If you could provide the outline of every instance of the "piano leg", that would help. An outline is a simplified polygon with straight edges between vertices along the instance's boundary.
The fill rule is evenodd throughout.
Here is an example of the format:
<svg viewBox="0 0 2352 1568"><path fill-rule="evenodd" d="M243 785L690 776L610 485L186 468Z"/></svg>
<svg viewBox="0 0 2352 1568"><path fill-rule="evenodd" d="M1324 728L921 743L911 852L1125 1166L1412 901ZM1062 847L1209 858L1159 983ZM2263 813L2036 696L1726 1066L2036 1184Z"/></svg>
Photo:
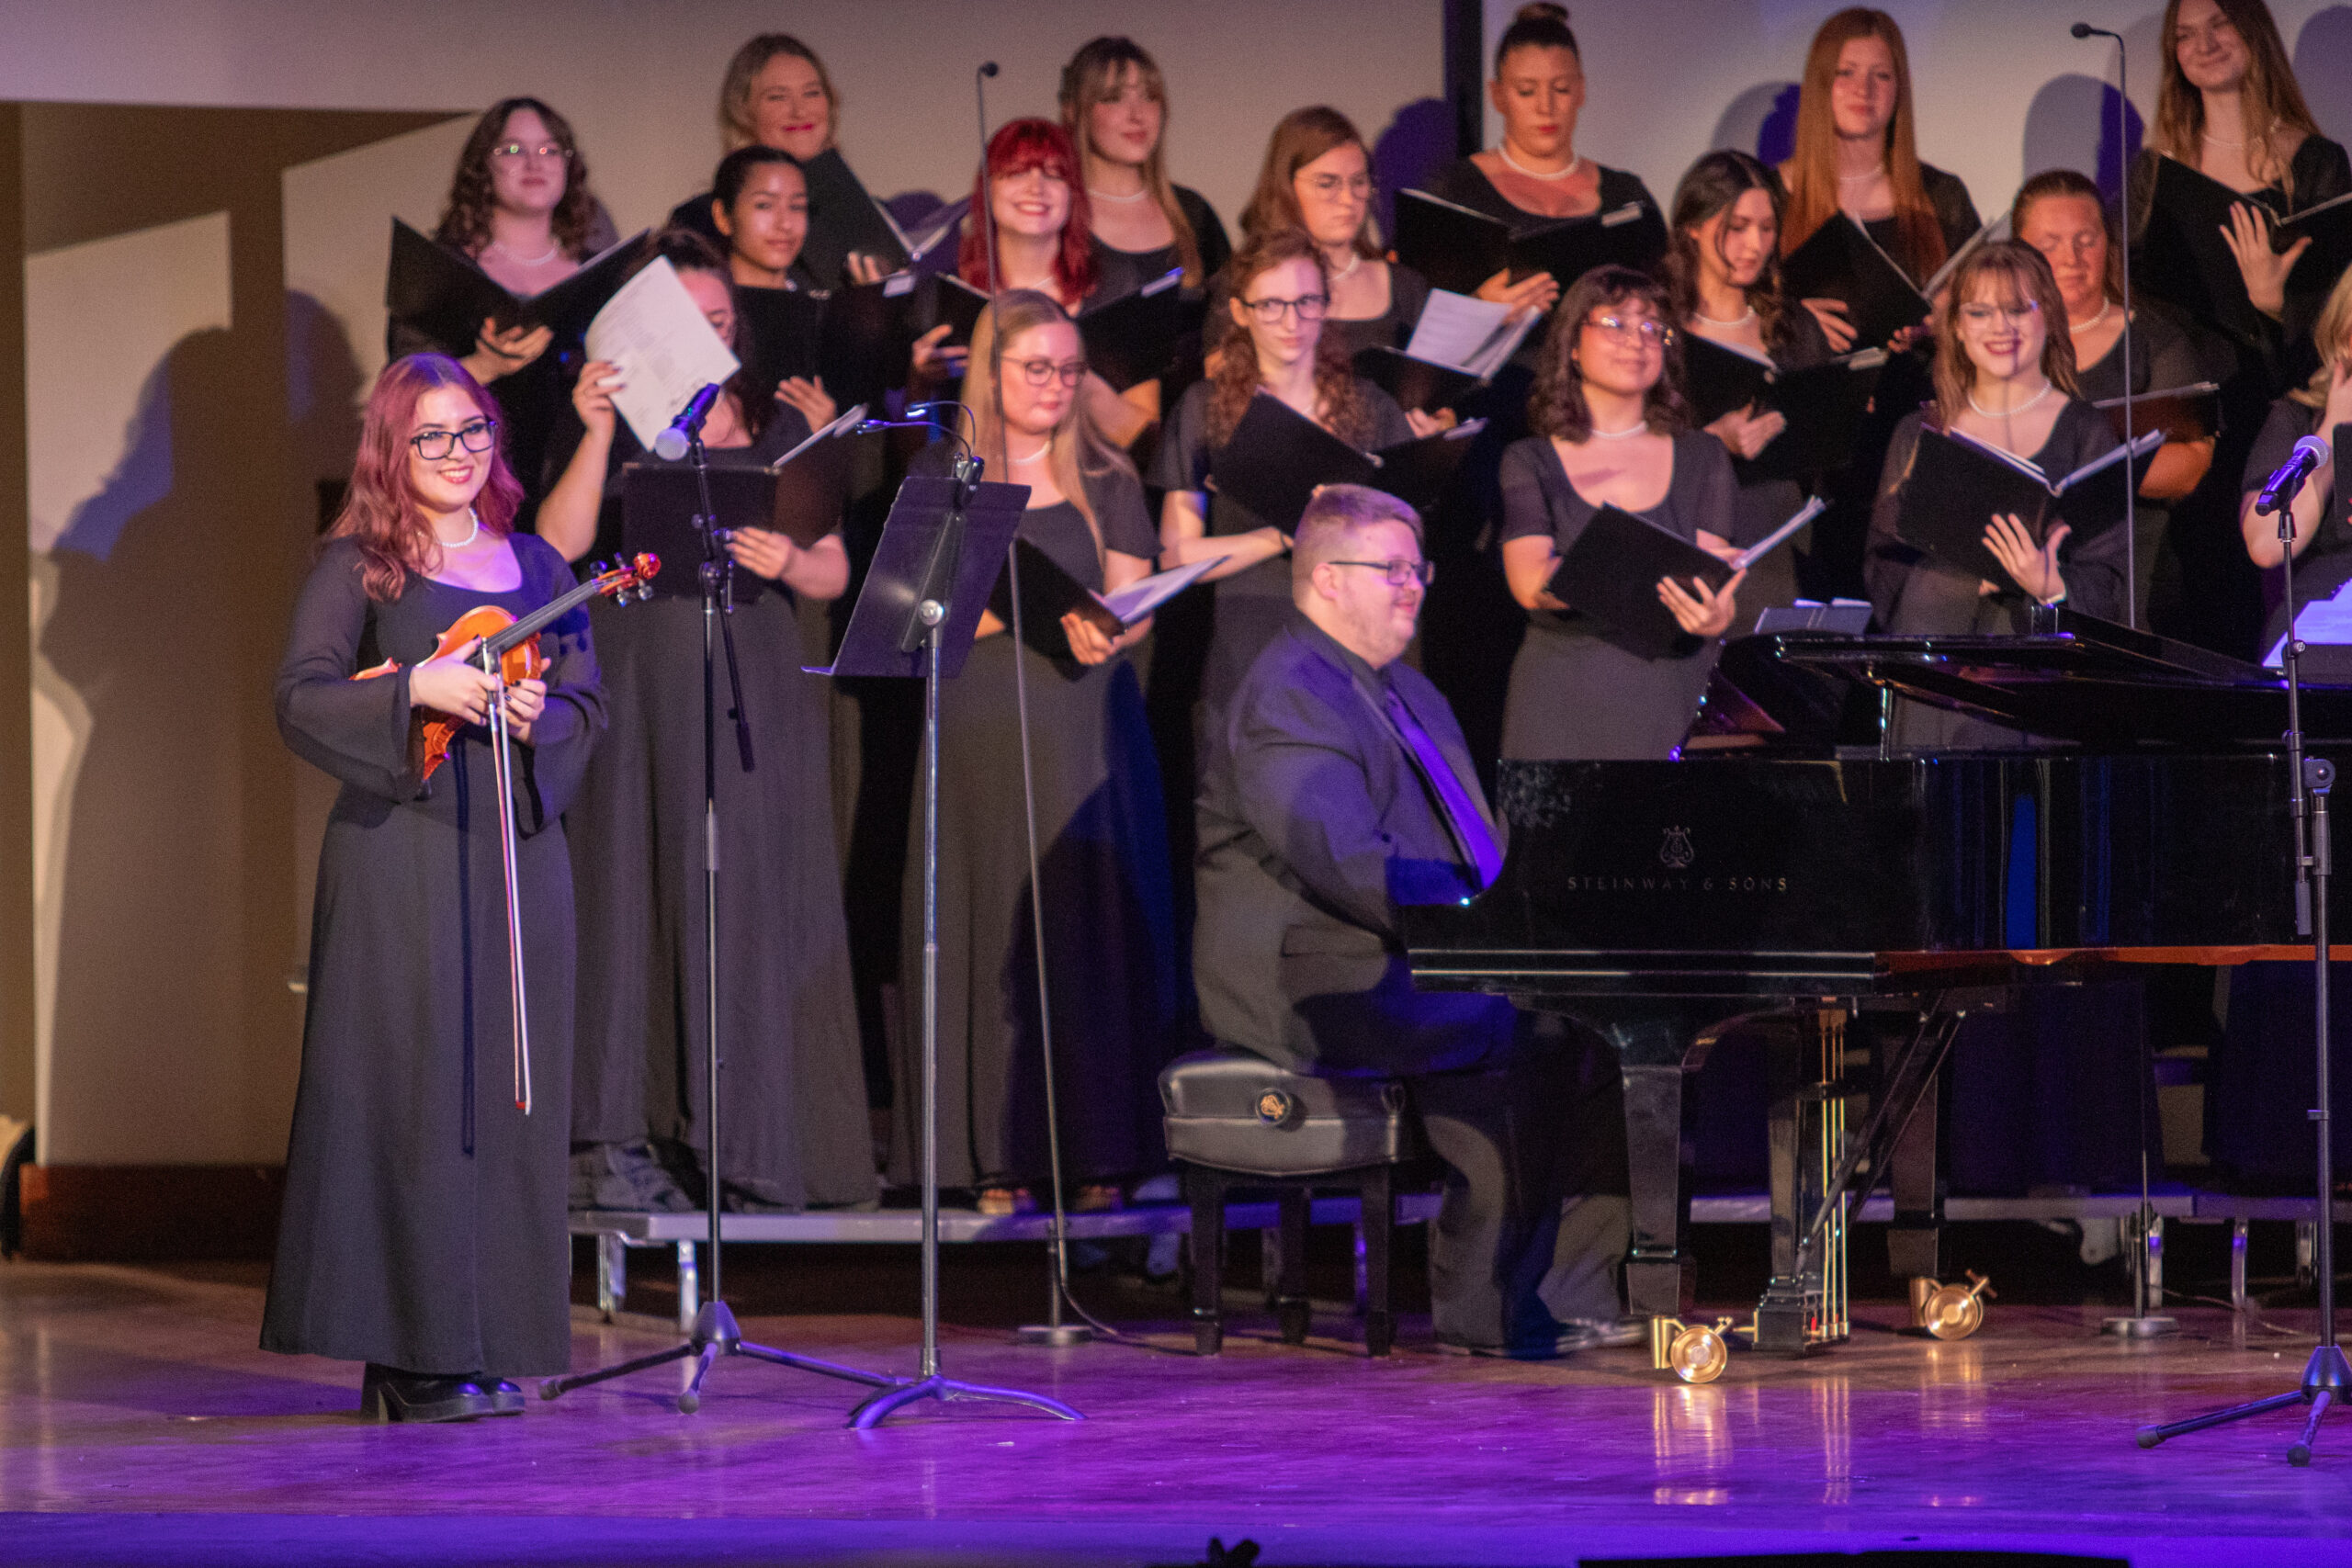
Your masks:
<svg viewBox="0 0 2352 1568"><path fill-rule="evenodd" d="M1684 1133L1686 1066L1681 1063L1624 1064L1621 1066L1629 1177L1631 1246L1624 1269L1628 1312L1639 1315L1675 1317L1684 1314L1694 1298L1694 1269L1689 1254L1689 1196Z"/></svg>
<svg viewBox="0 0 2352 1568"><path fill-rule="evenodd" d="M1889 1270L1898 1279L1941 1279L1940 1230L1943 1219L1943 1197L1939 1177L1939 1126L1940 1072L1928 1077L1916 1109L1896 1135L1889 1158L1889 1179L1894 1213L1888 1235Z"/></svg>
<svg viewBox="0 0 2352 1568"><path fill-rule="evenodd" d="M1823 1010L1776 1020L1765 1032L1770 1094L1768 1125L1770 1201L1770 1278L1754 1319L1757 1349L1793 1355L1846 1337L1844 1290L1846 1239L1843 1203L1827 1196L1834 1169L1844 1151L1843 1098L1839 1095L1846 1016L1842 1010ZM1815 1224L1826 1204L1834 1207L1829 1218Z"/></svg>

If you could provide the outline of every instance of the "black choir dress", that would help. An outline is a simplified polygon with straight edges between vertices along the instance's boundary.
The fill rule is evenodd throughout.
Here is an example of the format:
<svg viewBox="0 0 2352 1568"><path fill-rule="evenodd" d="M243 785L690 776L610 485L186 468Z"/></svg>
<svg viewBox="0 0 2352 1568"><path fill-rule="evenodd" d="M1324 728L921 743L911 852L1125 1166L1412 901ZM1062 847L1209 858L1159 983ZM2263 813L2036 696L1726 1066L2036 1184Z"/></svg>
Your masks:
<svg viewBox="0 0 2352 1568"><path fill-rule="evenodd" d="M1753 546L1781 525L1804 504L1808 490L1794 478L1759 478L1753 470L1770 457L1769 445L1755 465L1735 457L1732 461L1736 483L1730 542L1744 548ZM1812 547L1812 525L1750 567L1738 594L1739 614L1731 636L1746 636L1764 609L1788 606L1807 589L1806 558ZM1786 341L1769 350L1774 367L1784 373L1821 365L1834 355L1815 317L1794 301L1788 301L1782 317Z"/></svg>
<svg viewBox="0 0 2352 1568"><path fill-rule="evenodd" d="M1897 425L1888 451L1871 525L1865 571L1877 622L1886 632L2019 633L2029 629L2030 601L2013 590L1982 595L1977 576L1950 568L1905 541L1895 527L1927 411L1916 409ZM2125 530L2117 525L2091 537L2070 536L2060 555L2067 604L2074 610L2105 619L2122 620L2126 606ZM1896 749L1924 750L2012 748L2026 743L2019 732L1979 718L1898 698L1888 735ZM2104 412L2070 399L2042 447L2027 458L2053 481L2120 445Z"/></svg>
<svg viewBox="0 0 2352 1568"><path fill-rule="evenodd" d="M1617 646L1596 621L1571 609L1527 611L1528 631L1511 668L1503 717L1502 756L1519 760L1663 760L1675 753L1690 729L1721 645L1713 639L1689 638L1687 650L1664 658L1647 658ZM1550 439L1535 435L1516 443L1504 453L1502 478L1505 511L1503 539L1547 536L1564 555L1599 510L1574 489ZM1689 541L1702 529L1723 536L1731 525L1735 488L1730 460L1721 442L1702 432L1681 432L1673 436L1673 471L1665 499L1639 515Z"/></svg>
<svg viewBox="0 0 2352 1568"><path fill-rule="evenodd" d="M514 747L517 855L534 1104L527 1118L514 1105L508 946L492 755L485 729L467 728L420 794L405 675L355 682L353 673L393 658L405 667L429 655L440 633L469 609L490 604L519 616L570 590L572 576L550 546L514 535L522 586L492 594L413 576L395 601L368 599L354 543L330 541L301 592L275 690L279 730L295 752L343 783L322 841L311 942L302 1064L288 1158L287 1189L260 1344L268 1350L374 1362L419 1374L548 1375L568 1370L570 1344L565 1193L575 954L571 870L562 819L605 725L605 708L586 615L576 611L542 633L549 695L530 744Z"/></svg>
<svg viewBox="0 0 2352 1568"><path fill-rule="evenodd" d="M723 645L717 671L722 1177L753 1203L794 1209L870 1201L876 1190L834 835L825 681L808 673L793 594L737 567L732 626L755 765L745 773L731 722ZM580 909L579 1044L571 1137L583 1144L627 1144L651 1137L670 1146L707 1151L703 813L702 604L699 596L662 596L594 613L613 724L569 816ZM713 467L759 463L788 450L808 430L797 411L780 407L754 447L710 450ZM642 455L625 427L617 434L597 549L619 550L621 464Z"/></svg>
<svg viewBox="0 0 2352 1568"><path fill-rule="evenodd" d="M1178 205L1193 232L1199 253L1202 285L1223 271L1234 252L1226 229L1211 204L1196 191L1178 185L1172 187ZM1098 258L1114 258L1122 267L1145 282L1157 278L1182 265L1181 254L1174 243L1141 252L1120 251L1106 244L1097 236L1092 242Z"/></svg>
<svg viewBox="0 0 2352 1568"><path fill-rule="evenodd" d="M1256 564L1213 583L1215 624L1201 680L1201 699L1216 712L1237 689L1254 660L1283 626L1292 608L1291 561L1286 554ZM1262 518L1212 488L1216 452L1209 441L1208 412L1213 385L1204 381L1189 388L1165 423L1149 480L1161 490L1208 492L1207 534L1220 537L1244 534L1272 524L1288 535L1296 525L1297 518ZM1375 450L1413 440L1413 431L1402 410L1385 391L1361 378L1354 384L1370 414L1371 434L1363 447Z"/></svg>
<svg viewBox="0 0 2352 1568"><path fill-rule="evenodd" d="M1124 653L1094 668L1047 657L1001 633L977 641L960 675L943 687L939 853L939 1175L945 1187L1020 1184L1048 1172L1036 971L1014 659L1025 671L1064 1174L1074 1180L1105 1180L1152 1168L1163 1160L1155 1077L1168 1057L1177 987L1172 898L1160 784L1136 678ZM919 1175L922 978L922 808L917 794L902 898L901 987L904 1023L894 1044L894 1183L911 1183ZM1092 530L1068 501L1027 511L1018 535L1098 592L1105 579ZM1088 482L1104 548L1149 559L1158 548L1138 480L1119 472Z"/></svg>
<svg viewBox="0 0 2352 1568"><path fill-rule="evenodd" d="M2207 364L2188 332L2160 305L2142 305L2136 309L2130 327L2097 363L2078 368L2079 396L2093 404L2126 396L2124 378L2125 336L2130 337L2131 395L2192 385L2207 378ZM2135 526L2132 542L2133 602L2138 626L2147 626L2159 561L2165 552L2172 506L2143 497L2135 499Z"/></svg>

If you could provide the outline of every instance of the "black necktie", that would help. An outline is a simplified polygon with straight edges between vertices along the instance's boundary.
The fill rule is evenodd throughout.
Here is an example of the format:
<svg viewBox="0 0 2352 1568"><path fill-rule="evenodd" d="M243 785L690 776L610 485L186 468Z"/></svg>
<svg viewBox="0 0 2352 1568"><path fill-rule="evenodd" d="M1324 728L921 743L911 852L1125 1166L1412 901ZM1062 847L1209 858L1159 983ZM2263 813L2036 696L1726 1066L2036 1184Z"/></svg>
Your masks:
<svg viewBox="0 0 2352 1568"><path fill-rule="evenodd" d="M1480 890L1493 884L1502 869L1503 855L1479 807L1432 737L1419 725L1393 687L1383 682L1383 701L1386 713L1417 767L1436 795L1453 830L1457 845L1475 869Z"/></svg>

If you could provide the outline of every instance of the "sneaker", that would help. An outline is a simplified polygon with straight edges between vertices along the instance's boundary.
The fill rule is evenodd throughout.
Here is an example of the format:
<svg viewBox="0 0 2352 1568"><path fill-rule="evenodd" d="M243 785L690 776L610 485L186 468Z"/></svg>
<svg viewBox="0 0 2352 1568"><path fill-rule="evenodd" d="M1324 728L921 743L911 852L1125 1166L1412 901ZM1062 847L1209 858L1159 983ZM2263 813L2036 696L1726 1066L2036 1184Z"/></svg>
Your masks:
<svg viewBox="0 0 2352 1568"><path fill-rule="evenodd" d="M606 1143L581 1145L570 1157L570 1206L574 1211L613 1211L637 1213L689 1213L695 1207L643 1141L626 1145Z"/></svg>

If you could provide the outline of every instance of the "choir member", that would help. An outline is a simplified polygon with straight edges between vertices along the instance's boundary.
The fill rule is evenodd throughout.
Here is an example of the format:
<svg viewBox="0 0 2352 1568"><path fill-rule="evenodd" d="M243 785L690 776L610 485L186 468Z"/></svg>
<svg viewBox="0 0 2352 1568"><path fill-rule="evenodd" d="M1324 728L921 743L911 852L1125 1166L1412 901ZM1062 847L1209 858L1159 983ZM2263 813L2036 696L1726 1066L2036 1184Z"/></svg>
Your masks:
<svg viewBox="0 0 2352 1568"><path fill-rule="evenodd" d="M461 151L435 241L469 259L500 286L520 298L537 294L573 275L583 260L617 242L611 220L590 189L587 165L569 121L537 98L512 97L493 105L479 120ZM526 491L517 525L529 528L539 499L553 479L550 446L565 420L568 389L561 351L548 328L522 325L503 331L487 319L471 344L436 343L397 317L389 323L388 350L391 357L432 350L458 356L469 373L498 399L504 412L501 429L506 461Z"/></svg>
<svg viewBox="0 0 2352 1568"><path fill-rule="evenodd" d="M775 149L804 164L836 148L841 99L820 58L809 46L789 34L765 33L748 39L730 60L723 78L717 110L722 143L729 152L753 145ZM724 241L712 209L714 192L706 192L682 201L669 216L668 226L690 230L715 243ZM871 281L882 276L879 259L854 252L848 260L851 281ZM810 220L822 225L828 216L820 212ZM820 279L815 282L830 288L835 280Z"/></svg>
<svg viewBox="0 0 2352 1568"><path fill-rule="evenodd" d="M1146 281L1182 266L1186 289L1198 290L1229 261L1232 247L1215 209L1197 191L1170 183L1165 169L1164 141L1168 109L1165 78L1148 52L1125 37L1096 37L1080 49L1062 71L1059 94L1060 121L1079 151L1088 203L1088 229L1097 247L1119 258L1127 271Z"/></svg>
<svg viewBox="0 0 2352 1568"><path fill-rule="evenodd" d="M2251 197L2232 209L2232 225L2224 234L2254 304L2266 316L2281 323L2290 343L2308 332L2327 279L2290 300L2290 274L2312 241L2306 235L2280 253L2271 249L2271 221L2352 192L2352 162L2342 145L2321 135L2303 96L2278 29L2263 0L2168 0L2164 20L2156 114L2137 175L2144 183L2151 155L2165 154Z"/></svg>
<svg viewBox="0 0 2352 1568"><path fill-rule="evenodd" d="M1330 287L1322 335L1350 355L1372 345L1402 348L1408 343L1430 290L1425 278L1412 268L1385 259L1373 212L1374 191L1368 149L1354 125L1336 108L1316 105L1286 114L1272 131L1253 193L1239 220L1246 238L1289 228L1306 231L1320 249Z"/></svg>
<svg viewBox="0 0 2352 1568"><path fill-rule="evenodd" d="M964 221L957 264L958 277L974 289L1025 289L1045 293L1074 316L1090 300L1109 300L1132 291L1145 280L1124 255L1100 251L1091 239L1091 212L1075 145L1062 127L1042 118L1011 120L990 137L967 211L977 216L985 201L996 240L994 274L990 271L988 239L990 225L969 216ZM1090 370L1079 394L1095 428L1123 448L1133 444L1158 415L1157 383L1144 383L1122 395ZM944 329L934 328L917 342L918 376L945 336Z"/></svg>
<svg viewBox="0 0 2352 1568"><path fill-rule="evenodd" d="M1538 2L1521 6L1498 41L1487 97L1503 121L1503 141L1452 165L1430 183L1430 191L1440 197L1521 226L1638 206L1646 217L1657 217L1657 204L1638 176L1589 161L1576 152L1573 140L1587 88L1581 56L1564 6ZM1550 309L1561 294L1561 281L1539 273L1513 284L1507 270L1485 281L1477 297L1538 310Z"/></svg>
<svg viewBox="0 0 2352 1568"><path fill-rule="evenodd" d="M1924 282L1981 227L1978 214L1962 180L1918 159L1915 133L1915 100L1903 35L1895 21L1883 11L1854 6L1828 17L1815 34L1804 66L1792 156L1779 170L1787 191L1787 213L1781 238L1783 255L1793 252L1840 209L1854 219L1916 283ZM1835 300L1807 300L1838 353L1855 345L1843 305Z"/></svg>
<svg viewBox="0 0 2352 1568"><path fill-rule="evenodd" d="M729 618L752 761L723 732L716 752L719 865L718 926L724 1107L723 1201L740 1211L869 1201L876 1190L834 840L823 682L804 672L796 600L838 598L848 585L849 559L835 533L804 548L781 533L730 523L734 612ZM571 815L581 915L580 1043L572 1119L574 1204L581 1207L676 1210L693 1205L673 1173L698 1186L707 1168L702 607L699 596L661 595L626 609L594 612L614 719ZM620 550L623 465L650 459L614 410L618 372L601 360L583 367L573 399L586 435L542 511L542 535L571 559ZM761 397L740 374L712 411L703 434L712 466L762 465L808 435L810 423L790 400ZM697 235L672 230L649 241L644 260L667 259L721 338L737 342L737 312L726 265ZM721 728L731 729L727 671L720 670Z"/></svg>
<svg viewBox="0 0 2352 1568"><path fill-rule="evenodd" d="M1271 395L1358 448L1373 450L1410 440L1419 428L1383 389L1354 375L1344 351L1321 336L1329 299L1329 269L1320 244L1300 230L1281 230L1250 237L1230 265L1228 316L1236 329L1210 378L1187 389L1162 433L1151 479L1165 491L1159 540L1168 567L1216 557L1215 626L1204 666L1203 696L1218 708L1289 614L1291 593L1287 552L1296 518L1261 518L1212 486L1217 457L1257 395Z"/></svg>
<svg viewBox="0 0 2352 1568"><path fill-rule="evenodd" d="M2125 381L2126 321L2121 306L2120 250L2097 186L2073 170L2053 170L2031 177L2018 191L2009 214L2012 235L2041 253L2051 268L2064 305L2080 398L2090 403L2195 384L2205 378L2203 360L2187 331L2159 306L2138 303L2129 320L2130 383ZM2139 492L2133 548L2135 624L2145 625L2157 560L2162 553L2171 505L2195 491L2213 460L2214 438L2210 434L2170 438L2159 450Z"/></svg>
<svg viewBox="0 0 2352 1568"><path fill-rule="evenodd" d="M517 771L512 800L498 798L487 716L500 686L464 658L477 644L432 658L441 634L469 610L492 605L520 617L573 586L555 549L512 528L522 495L496 441L499 405L458 363L421 354L388 365L369 396L346 502L300 596L275 693L279 730L296 753L342 782L322 850L311 952L302 1064L287 1166L287 1191L261 1340L265 1349L365 1361L362 1413L379 1420L453 1420L519 1413L525 1402L512 1377L561 1374L570 1364L569 1242L561 1191L572 1041L573 897L563 815L580 782L605 716L587 617L575 612L542 632L546 674L503 689ZM534 1097L528 1115L517 1107L508 1061L513 1032L500 818L513 810ZM412 719L428 709L468 721L428 784L412 744ZM376 680L352 677L387 659L399 667Z"/></svg>
<svg viewBox="0 0 2352 1568"><path fill-rule="evenodd" d="M1176 986L1164 812L1137 681L1125 652L1149 632L1148 619L1110 638L1072 613L1059 623L1070 657L1048 656L1031 645L1046 629L1028 626L1018 642L992 608L943 708L938 762L944 779L939 830L940 1180L950 1187L977 1189L983 1212L1012 1213L1048 1168L1033 898L1042 918L1065 1168L1085 1183L1079 1207L1115 1203L1114 1181L1159 1163L1155 1077L1165 1058ZM973 446L1006 481L1030 487L1019 536L1090 590L1113 592L1150 573L1157 543L1135 468L1092 425L1080 393L1087 363L1079 328L1051 294L1012 288L978 326L961 401L973 412ZM896 1040L894 1179L916 1176L920 1012L910 1011ZM904 888L901 995L911 1010L923 997L922 814L913 820ZM1034 776L1038 885L1031 885L1023 779ZM1015 663L1024 682L1029 766L1021 752L1024 720Z"/></svg>
<svg viewBox="0 0 2352 1568"><path fill-rule="evenodd" d="M2256 515L2254 503L2270 475L2289 459L2297 440L2315 434L2334 447L2340 427L2352 421L2352 271L2338 278L2320 313L2313 335L2324 362L2308 381L2273 403L2245 465L2240 491L2240 524L2246 552L2256 568L2273 571L2283 563L2278 515ZM2294 611L2332 596L2352 575L2352 515L2346 505L2352 485L2339 489L2333 457L2311 472L2293 501ZM2276 644L2287 630L2288 605L2282 602L2273 611L2263 638L2265 649Z"/></svg>
<svg viewBox="0 0 2352 1568"><path fill-rule="evenodd" d="M2056 328L2066 310L2051 269L2040 252L2018 241L1985 243L1959 265L1951 283L1952 304L1936 326L1935 401L1905 416L1891 440L1873 514L1866 570L1878 623L1892 632L1997 633L2025 630L2030 603L2059 604L2101 618L2121 619L2129 587L2123 574L2124 530L2115 526L2070 546L2071 528L2057 522L2039 545L2015 515L1988 515L1984 544L2017 585L1997 584L1955 570L1903 540L1896 525L1921 433L1928 428L1957 431L2030 462L2054 480L2119 444L2106 416L2079 398L2071 336ZM1909 749L2017 744L2016 732L1939 709L1901 702L1895 709L1892 739Z"/></svg>
<svg viewBox="0 0 2352 1568"><path fill-rule="evenodd" d="M1778 178L1757 159L1734 150L1704 154L1683 177L1673 197L1668 253L1664 268L1674 319L1684 332L1769 361L1782 372L1805 368L1832 357L1826 336L1815 316L1782 298L1778 276L1778 237L1785 198ZM1729 540L1741 548L1756 544L1802 507L1805 493L1793 479L1761 479L1737 483ZM1763 609L1791 604L1799 593L1801 539L1780 547L1755 565L1740 596L1743 628ZM1736 458L1756 459L1787 426L1782 412L1751 407L1724 413L1705 428Z"/></svg>
<svg viewBox="0 0 2352 1568"><path fill-rule="evenodd" d="M788 296L811 294L812 285L797 264L809 222L807 183L797 159L777 150L752 144L722 158L714 176L712 217L726 244L728 267L749 344L744 355L756 396L772 392L796 407L813 427L831 418L832 405L816 371L816 325L821 306L815 298L795 300Z"/></svg>
<svg viewBox="0 0 2352 1568"><path fill-rule="evenodd" d="M1675 337L1668 293L1645 275L1609 266L1584 275L1563 297L1547 331L1528 418L1532 434L1503 454L1503 564L1511 594L1529 614L1529 631L1510 669L1502 730L1502 754L1514 759L1661 759L1675 755L1695 716L1722 637L1733 626L1740 575L1717 591L1661 578L1657 594L1687 635L1687 646L1666 657L1645 657L1616 646L1599 624L1555 596L1547 588L1560 558L1602 506L1613 504L1727 558L1735 523L1735 481L1725 446L1711 434L1689 430L1669 364Z"/></svg>

